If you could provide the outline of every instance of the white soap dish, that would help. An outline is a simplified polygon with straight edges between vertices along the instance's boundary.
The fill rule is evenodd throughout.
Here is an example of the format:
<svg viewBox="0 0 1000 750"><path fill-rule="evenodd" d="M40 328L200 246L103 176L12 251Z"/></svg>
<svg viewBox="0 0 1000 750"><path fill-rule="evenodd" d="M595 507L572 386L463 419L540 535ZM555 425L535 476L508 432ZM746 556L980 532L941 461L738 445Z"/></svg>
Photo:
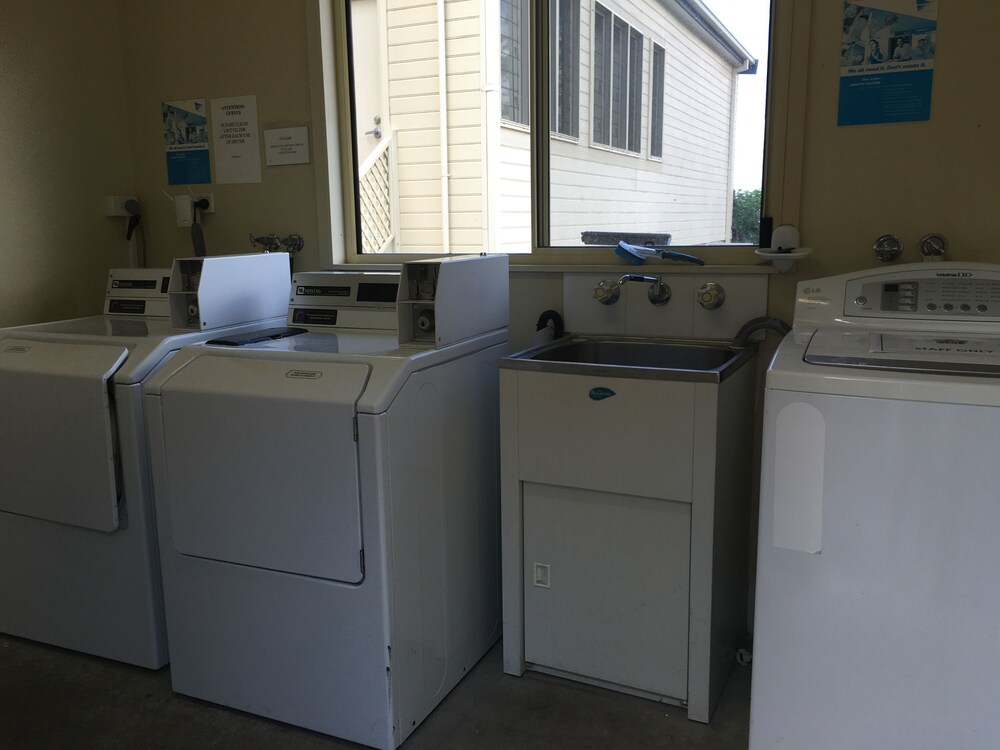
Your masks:
<svg viewBox="0 0 1000 750"><path fill-rule="evenodd" d="M756 255L773 264L779 272L784 273L792 271L797 261L807 256L812 252L812 248L798 248L789 252L777 252L772 248L762 248L754 251Z"/></svg>

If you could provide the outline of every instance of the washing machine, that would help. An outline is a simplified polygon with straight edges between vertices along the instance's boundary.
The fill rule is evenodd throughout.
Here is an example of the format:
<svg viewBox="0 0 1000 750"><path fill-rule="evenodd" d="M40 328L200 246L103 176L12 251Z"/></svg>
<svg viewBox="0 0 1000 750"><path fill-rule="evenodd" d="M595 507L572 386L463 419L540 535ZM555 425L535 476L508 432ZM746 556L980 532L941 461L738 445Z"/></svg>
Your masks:
<svg viewBox="0 0 1000 750"><path fill-rule="evenodd" d="M141 395L144 383L179 347L229 332L241 332L282 322L288 299L289 266L287 254L179 259L172 269L117 269L109 272L103 315L0 330L0 632L149 668L160 668L168 659Z"/></svg>
<svg viewBox="0 0 1000 750"><path fill-rule="evenodd" d="M766 380L750 731L750 750L771 750L782 747L816 750L996 748L1000 735L996 698L1000 681L1000 265L929 262L863 271L798 284L793 332L779 346Z"/></svg>
<svg viewBox="0 0 1000 750"><path fill-rule="evenodd" d="M390 272L339 270L294 275L286 327L248 337L228 336L180 351L151 381L146 395L173 684L177 692L378 748L398 746L500 636L498 541L498 359L506 352L508 291L507 257L485 256L409 262Z"/></svg>

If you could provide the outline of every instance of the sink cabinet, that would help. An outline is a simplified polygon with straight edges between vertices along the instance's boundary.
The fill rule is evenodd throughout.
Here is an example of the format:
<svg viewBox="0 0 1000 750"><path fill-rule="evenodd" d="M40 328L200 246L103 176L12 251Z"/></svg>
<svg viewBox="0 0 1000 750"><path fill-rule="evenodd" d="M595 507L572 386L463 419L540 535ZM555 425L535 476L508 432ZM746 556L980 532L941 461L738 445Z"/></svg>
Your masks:
<svg viewBox="0 0 1000 750"><path fill-rule="evenodd" d="M515 676L532 669L686 707L690 719L708 722L747 631L747 580L755 367L751 356L717 383L628 376L628 368L621 368L622 378L501 366L501 489L504 650L504 671Z"/></svg>

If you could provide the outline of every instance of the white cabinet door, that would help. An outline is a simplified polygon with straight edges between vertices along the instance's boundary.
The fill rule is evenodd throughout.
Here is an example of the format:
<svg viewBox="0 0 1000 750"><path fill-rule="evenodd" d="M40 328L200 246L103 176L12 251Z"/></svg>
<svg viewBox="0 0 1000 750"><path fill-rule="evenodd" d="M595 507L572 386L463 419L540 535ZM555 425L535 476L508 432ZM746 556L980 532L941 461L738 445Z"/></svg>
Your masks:
<svg viewBox="0 0 1000 750"><path fill-rule="evenodd" d="M527 662L681 700L687 699L690 508L689 504L554 486L527 483L523 484L524 511L524 608L525 658Z"/></svg>

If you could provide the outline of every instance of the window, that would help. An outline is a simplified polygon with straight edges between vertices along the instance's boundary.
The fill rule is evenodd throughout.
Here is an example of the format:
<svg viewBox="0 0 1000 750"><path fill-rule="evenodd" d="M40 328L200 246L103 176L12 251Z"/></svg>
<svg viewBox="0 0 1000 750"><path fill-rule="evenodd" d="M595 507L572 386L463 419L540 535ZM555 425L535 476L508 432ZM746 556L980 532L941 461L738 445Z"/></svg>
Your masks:
<svg viewBox="0 0 1000 750"><path fill-rule="evenodd" d="M760 188L761 137L747 177L740 177L740 137L763 121L763 111L748 123L733 114L733 99L757 84L753 51L766 52L768 38L722 25L726 6L755 15L766 29L766 0L716 0L640 4L619 0L515 0L434 3L410 0L350 0L329 5L345 36L334 52L348 63L336 66L338 91L351 86L350 107L341 109L341 164L354 173L343 177L350 199L344 226L349 253L368 255L549 252L553 249L578 248L610 232L666 237L674 245L730 243L738 195ZM328 102L347 102L330 93Z"/></svg>
<svg viewBox="0 0 1000 750"><path fill-rule="evenodd" d="M529 86L528 50L529 44L529 0L501 0L501 22L500 33L501 55L501 112L504 120L525 125L529 123Z"/></svg>
<svg viewBox="0 0 1000 750"><path fill-rule="evenodd" d="M550 47L553 63L550 67L550 120L552 129L558 133L575 138L579 136L580 0L552 0L549 5L550 17Z"/></svg>
<svg viewBox="0 0 1000 750"><path fill-rule="evenodd" d="M610 145L610 135L611 43L611 35L612 15L610 11L599 4L595 4L593 60L594 73L593 88L593 142Z"/></svg>
<svg viewBox="0 0 1000 750"><path fill-rule="evenodd" d="M662 158L664 100L665 72L665 49L653 43L650 102L650 114L649 153L651 157Z"/></svg>
<svg viewBox="0 0 1000 750"><path fill-rule="evenodd" d="M593 139L596 143L637 152L641 150L643 35L605 7L596 3L594 21L593 68Z"/></svg>
<svg viewBox="0 0 1000 750"><path fill-rule="evenodd" d="M746 192L760 191L763 137L747 140L743 136L763 131L763 75L755 55L767 52L768 0L702 0L695 2L634 3L622 0L579 1L590 15L584 26L578 75L589 94L581 97L580 114L591 137L575 142L535 132L537 171L533 243L544 250L613 244L610 238L630 236L637 242L686 246L746 243L747 233L735 234L734 221ZM739 104L744 90L761 92L748 109ZM550 110L552 92L540 92L551 97L537 106ZM549 66L558 63L550 40Z"/></svg>

